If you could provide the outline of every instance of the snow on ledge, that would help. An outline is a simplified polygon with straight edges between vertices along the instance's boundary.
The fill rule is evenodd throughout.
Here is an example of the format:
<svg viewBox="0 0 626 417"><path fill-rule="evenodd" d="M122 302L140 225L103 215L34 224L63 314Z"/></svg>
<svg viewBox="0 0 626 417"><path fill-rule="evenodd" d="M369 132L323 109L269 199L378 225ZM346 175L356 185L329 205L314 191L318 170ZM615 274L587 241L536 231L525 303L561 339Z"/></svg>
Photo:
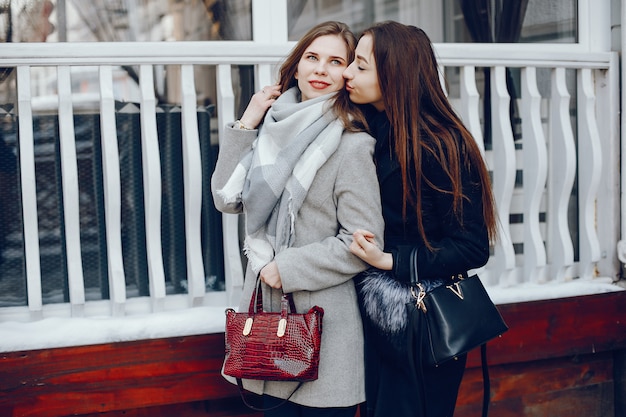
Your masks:
<svg viewBox="0 0 626 417"><path fill-rule="evenodd" d="M605 277L600 278L588 279L577 279L565 282L533 283L525 283L506 288L493 286L485 287L494 303L498 305L508 304L521 302L546 300L597 294L621 291L625 291L625 288L613 282L611 278Z"/></svg>
<svg viewBox="0 0 626 417"><path fill-rule="evenodd" d="M226 307L203 307L119 317L110 317L106 316L81 318L51 317L27 323L14 321L0 322L0 352L10 352L119 342L224 332Z"/></svg>
<svg viewBox="0 0 626 417"><path fill-rule="evenodd" d="M49 317L41 320L29 322L8 321L0 322L0 352L8 352L110 343L150 339L218 333L224 332L225 314L225 306L203 306L187 309L173 310L150 314L146 313L128 315L123 317L98 316L81 318L59 317ZM598 278L591 280L576 280L558 283L534 284L526 283L507 288L487 286L487 291L494 302L499 305L521 302L543 300L621 291L626 289L613 283L610 278Z"/></svg>

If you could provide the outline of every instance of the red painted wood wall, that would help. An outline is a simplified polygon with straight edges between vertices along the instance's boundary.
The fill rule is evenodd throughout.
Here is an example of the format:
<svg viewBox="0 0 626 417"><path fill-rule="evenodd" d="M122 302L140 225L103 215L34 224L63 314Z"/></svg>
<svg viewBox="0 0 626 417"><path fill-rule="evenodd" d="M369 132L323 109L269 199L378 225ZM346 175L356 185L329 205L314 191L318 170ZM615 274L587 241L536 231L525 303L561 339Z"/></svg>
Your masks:
<svg viewBox="0 0 626 417"><path fill-rule="evenodd" d="M222 378L219 372L223 357L223 334L207 335L22 352L0 353L0 417L63 417L68 416L131 417L262 416L242 406L237 389ZM492 402L489 415L497 417L625 417L626 383L626 292L505 305L500 309L511 330L489 345ZM470 357L457 404L457 417L480 416L482 389L479 351L473 351Z"/></svg>

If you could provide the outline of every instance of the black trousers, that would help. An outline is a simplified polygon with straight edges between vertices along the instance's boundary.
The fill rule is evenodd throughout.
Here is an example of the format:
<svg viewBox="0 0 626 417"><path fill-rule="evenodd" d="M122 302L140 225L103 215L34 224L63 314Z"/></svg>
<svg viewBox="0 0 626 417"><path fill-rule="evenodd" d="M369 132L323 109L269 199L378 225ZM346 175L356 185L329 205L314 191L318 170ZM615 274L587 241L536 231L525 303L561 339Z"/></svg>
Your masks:
<svg viewBox="0 0 626 417"><path fill-rule="evenodd" d="M346 407L334 407L326 408L308 407L293 403L289 401L279 407L264 413L264 417L354 417L357 409L357 405ZM278 404L283 400L267 395L263 395L263 407L268 408Z"/></svg>
<svg viewBox="0 0 626 417"><path fill-rule="evenodd" d="M467 355L460 356L458 359L449 361L437 367L420 366L420 353L418 347L421 343L419 335L413 331L414 327L409 325L409 331L391 338L387 335L382 335L372 324L364 320L365 340L366 406L361 408L361 413L365 409L368 417L453 417L458 392L465 368Z"/></svg>

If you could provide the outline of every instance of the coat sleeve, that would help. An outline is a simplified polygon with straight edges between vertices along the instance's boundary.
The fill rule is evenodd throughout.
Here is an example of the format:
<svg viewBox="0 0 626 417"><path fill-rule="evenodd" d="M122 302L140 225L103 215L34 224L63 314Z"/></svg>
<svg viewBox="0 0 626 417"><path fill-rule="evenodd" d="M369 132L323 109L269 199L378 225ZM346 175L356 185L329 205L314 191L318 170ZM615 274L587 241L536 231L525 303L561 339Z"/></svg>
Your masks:
<svg viewBox="0 0 626 417"><path fill-rule="evenodd" d="M241 159L251 148L253 143L257 136L258 130L252 130L234 129L232 123L226 126L224 137L220 142L218 157L217 163L211 178L211 189L214 203L217 210L226 213L242 213L242 206L240 198L236 202L225 203L222 198L218 195L217 190L220 190L225 185Z"/></svg>
<svg viewBox="0 0 626 417"><path fill-rule="evenodd" d="M336 234L302 246L288 248L277 254L276 259L285 292L302 291L316 291L335 286L344 282L366 269L368 265L350 252L349 247L352 241L352 233L359 228L366 228L374 233L379 246L383 247L384 222L382 216L379 187L373 157L374 139L364 133L357 135L348 135L342 139L341 158L334 183L329 182L327 186L332 189L336 208Z"/></svg>
<svg viewBox="0 0 626 417"><path fill-rule="evenodd" d="M461 170L463 193L467 198L463 198L461 221L452 211L452 196L428 188L423 191L423 221L431 224L437 224L432 235L428 237L435 250L431 251L424 245L407 245L399 246L393 251L394 261L394 271L399 280L410 281L410 255L413 250L417 250L417 270L419 279L428 279L443 278L483 266L488 261L490 253L490 243L487 229L484 223L481 186L476 174L467 164L462 164ZM447 178L438 164L430 160L426 168L439 187L446 189L450 188Z"/></svg>

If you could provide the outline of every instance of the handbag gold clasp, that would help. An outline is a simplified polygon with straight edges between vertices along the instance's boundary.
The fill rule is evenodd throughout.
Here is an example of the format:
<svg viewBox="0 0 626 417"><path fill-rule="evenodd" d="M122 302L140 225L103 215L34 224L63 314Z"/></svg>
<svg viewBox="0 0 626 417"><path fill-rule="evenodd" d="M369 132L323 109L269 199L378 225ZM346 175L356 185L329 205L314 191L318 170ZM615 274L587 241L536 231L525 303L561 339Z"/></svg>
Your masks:
<svg viewBox="0 0 626 417"><path fill-rule="evenodd" d="M245 336L249 335L251 331L253 323L253 319L252 317L248 317L246 320L242 334Z"/></svg>
<svg viewBox="0 0 626 417"><path fill-rule="evenodd" d="M281 318L278 324L277 337L283 337L285 334L287 325L287 321L286 318Z"/></svg>
<svg viewBox="0 0 626 417"><path fill-rule="evenodd" d="M411 293L411 295L415 298L416 302L416 307L426 313L427 311L426 304L425 306L424 300L426 293L422 285L418 282L416 285L416 287L412 286L410 287Z"/></svg>

